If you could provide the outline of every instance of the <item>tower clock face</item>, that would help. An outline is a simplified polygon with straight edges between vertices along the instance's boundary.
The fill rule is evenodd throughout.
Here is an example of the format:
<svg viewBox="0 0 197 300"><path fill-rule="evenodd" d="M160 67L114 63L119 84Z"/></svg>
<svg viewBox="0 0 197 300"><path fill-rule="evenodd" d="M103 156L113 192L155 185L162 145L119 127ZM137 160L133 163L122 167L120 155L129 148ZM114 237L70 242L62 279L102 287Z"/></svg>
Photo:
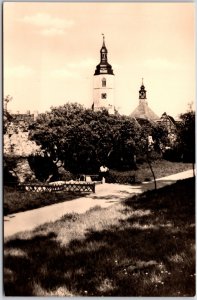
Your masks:
<svg viewBox="0 0 197 300"><path fill-rule="evenodd" d="M140 94L140 96L141 98L145 98L145 92L141 91Z"/></svg>
<svg viewBox="0 0 197 300"><path fill-rule="evenodd" d="M103 73L107 73L107 69L105 68L100 68L100 72Z"/></svg>

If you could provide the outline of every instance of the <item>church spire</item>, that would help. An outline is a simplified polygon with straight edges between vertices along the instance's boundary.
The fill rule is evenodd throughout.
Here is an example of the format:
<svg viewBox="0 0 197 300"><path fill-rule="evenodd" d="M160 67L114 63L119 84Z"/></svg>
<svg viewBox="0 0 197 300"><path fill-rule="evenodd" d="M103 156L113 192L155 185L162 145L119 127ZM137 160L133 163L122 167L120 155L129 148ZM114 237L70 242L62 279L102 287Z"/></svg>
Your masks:
<svg viewBox="0 0 197 300"><path fill-rule="evenodd" d="M96 66L96 69L94 75L107 74L115 75L113 73L113 71L112 66L108 63L108 59L107 57L108 51L105 44L105 36L102 32L103 41L102 46L100 50L100 61L99 65Z"/></svg>
<svg viewBox="0 0 197 300"><path fill-rule="evenodd" d="M103 40L103 47L105 47L105 36L102 32Z"/></svg>
<svg viewBox="0 0 197 300"><path fill-rule="evenodd" d="M103 43L102 47L100 51L101 59L101 63L107 63L107 53L108 53L107 49L105 45L105 38L104 34L102 34L103 38Z"/></svg>
<svg viewBox="0 0 197 300"><path fill-rule="evenodd" d="M130 114L130 116L138 119L146 119L154 121L159 119L159 117L149 108L147 99L146 94L146 92L144 84L144 80L142 77L141 86L139 92L139 103L135 110Z"/></svg>

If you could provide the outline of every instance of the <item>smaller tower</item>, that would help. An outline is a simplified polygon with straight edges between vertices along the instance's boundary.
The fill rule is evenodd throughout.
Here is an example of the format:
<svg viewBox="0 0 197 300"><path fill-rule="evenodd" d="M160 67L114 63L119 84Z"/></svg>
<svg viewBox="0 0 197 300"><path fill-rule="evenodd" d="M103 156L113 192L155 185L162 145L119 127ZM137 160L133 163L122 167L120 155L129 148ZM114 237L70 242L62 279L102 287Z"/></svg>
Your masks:
<svg viewBox="0 0 197 300"><path fill-rule="evenodd" d="M146 99L146 92L145 87L143 83L143 77L142 79L142 83L141 87L139 91L139 99L141 100L142 99Z"/></svg>
<svg viewBox="0 0 197 300"><path fill-rule="evenodd" d="M154 120L158 120L160 118L149 108L148 104L145 87L143 81L143 77L142 80L142 84L139 91L139 103L135 110L129 115L132 117L144 119Z"/></svg>
<svg viewBox="0 0 197 300"><path fill-rule="evenodd" d="M105 45L105 37L103 33L103 43L100 52L100 62L96 67L95 74L94 72L93 89L93 104L92 106L94 111L96 111L100 110L104 108L108 110L110 114L114 114L114 75L112 67L108 62L108 57L107 59L108 51Z"/></svg>

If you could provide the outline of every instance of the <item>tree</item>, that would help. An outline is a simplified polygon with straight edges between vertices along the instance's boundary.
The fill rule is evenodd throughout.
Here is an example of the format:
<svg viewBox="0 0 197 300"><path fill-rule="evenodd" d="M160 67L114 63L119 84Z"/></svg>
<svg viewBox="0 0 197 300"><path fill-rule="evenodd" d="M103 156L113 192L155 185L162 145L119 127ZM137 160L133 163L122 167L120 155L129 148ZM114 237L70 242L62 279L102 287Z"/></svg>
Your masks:
<svg viewBox="0 0 197 300"><path fill-rule="evenodd" d="M165 144L168 138L167 137L168 134L166 128L160 124L158 124L152 121L145 119L137 119L137 120L141 127L140 138L137 143L136 146L137 147L136 151L147 163L150 169L151 173L153 177L155 189L157 188L156 179L156 178L152 164L152 161L156 159L161 156L162 148L163 144Z"/></svg>
<svg viewBox="0 0 197 300"><path fill-rule="evenodd" d="M4 110L7 111L7 106L9 102L13 100L13 98L9 95L7 95L4 99Z"/></svg>
<svg viewBox="0 0 197 300"><path fill-rule="evenodd" d="M9 95L7 95L3 100L3 109L4 107L3 112L3 133L5 134L7 131L9 125L13 118L12 117L8 111L7 108L8 103L11 101L12 101L13 98Z"/></svg>
<svg viewBox="0 0 197 300"><path fill-rule="evenodd" d="M185 113L180 115L181 120L178 126L178 137L177 139L179 148L182 154L183 160L187 162L191 162L193 167L193 172L194 174L195 154L195 112L193 111L189 111Z"/></svg>
<svg viewBox="0 0 197 300"><path fill-rule="evenodd" d="M152 152L154 148L154 144L151 133L152 133L152 129L149 123L147 123L145 127L144 125L141 133L141 137L139 142L137 146L138 147L137 151L140 155L145 157L146 162L147 162L152 174L154 182L155 190L157 187L156 182L156 178L151 162L151 152Z"/></svg>
<svg viewBox="0 0 197 300"><path fill-rule="evenodd" d="M149 132L145 129L145 125L141 125L133 118L117 115L109 115L108 111L104 110L96 112L89 109L84 109L80 104L74 104L68 104L58 107L52 107L50 111L44 114L38 116L37 120L30 127L30 138L34 140L41 146L45 153L56 164L74 173L93 173L98 172L100 165L104 164L111 168L120 170L131 169L134 167L134 159L141 151L140 147L145 133L146 138L153 132L153 125L149 123ZM160 138L158 134L158 142Z"/></svg>
<svg viewBox="0 0 197 300"><path fill-rule="evenodd" d="M76 173L85 172L97 172L100 164L111 164L110 167L120 167L121 158L125 164L131 165L132 159L135 153L135 145L139 137L139 125L135 120L128 117L117 115L110 115L106 110L95 112L89 109L84 109L80 104L66 104L60 107L52 108L51 111L40 115L34 123L30 127L30 138L36 141L50 158L56 163L62 162L62 164L66 169ZM113 155L119 158L116 162L112 159Z"/></svg>
<svg viewBox="0 0 197 300"><path fill-rule="evenodd" d="M161 153L164 146L169 144L170 141L169 140L167 127L166 129L165 125L156 123L152 126L151 135L153 139L154 143L154 149L157 153Z"/></svg>

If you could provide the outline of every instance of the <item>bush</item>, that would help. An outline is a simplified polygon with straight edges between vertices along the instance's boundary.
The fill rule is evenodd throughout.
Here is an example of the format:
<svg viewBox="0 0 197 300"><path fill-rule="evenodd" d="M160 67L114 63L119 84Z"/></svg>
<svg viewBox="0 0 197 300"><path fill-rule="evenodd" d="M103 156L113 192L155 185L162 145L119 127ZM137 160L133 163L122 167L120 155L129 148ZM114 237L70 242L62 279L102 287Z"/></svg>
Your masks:
<svg viewBox="0 0 197 300"><path fill-rule="evenodd" d="M192 151L187 150L185 150L183 154L182 159L184 163L193 163L195 161L195 157L194 156L193 158L194 154L190 152Z"/></svg>
<svg viewBox="0 0 197 300"><path fill-rule="evenodd" d="M180 151L179 151L175 148L169 148L171 149L166 149L164 153L163 154L163 158L166 160L173 162L180 162L181 160L181 155Z"/></svg>
<svg viewBox="0 0 197 300"><path fill-rule="evenodd" d="M32 171L34 172L37 179L42 182L47 180L50 175L52 175L51 180L52 181L59 180L58 168L57 168L56 164L54 164L51 158L46 156L44 157L37 155L35 156L29 156L28 159L29 164Z"/></svg>
<svg viewBox="0 0 197 300"><path fill-rule="evenodd" d="M6 166L3 167L3 182L5 186L14 186L18 184L18 178L11 173L11 170L13 169L8 168L10 167L6 165Z"/></svg>
<svg viewBox="0 0 197 300"><path fill-rule="evenodd" d="M69 171L62 168L61 167L61 171L60 176L62 181L65 181L74 180L75 178L74 174Z"/></svg>
<svg viewBox="0 0 197 300"><path fill-rule="evenodd" d="M135 183L135 176L134 172L129 171L121 172L120 172L113 170L114 171L109 171L108 175L106 177L106 182L109 183L115 183L126 184L130 184Z"/></svg>

